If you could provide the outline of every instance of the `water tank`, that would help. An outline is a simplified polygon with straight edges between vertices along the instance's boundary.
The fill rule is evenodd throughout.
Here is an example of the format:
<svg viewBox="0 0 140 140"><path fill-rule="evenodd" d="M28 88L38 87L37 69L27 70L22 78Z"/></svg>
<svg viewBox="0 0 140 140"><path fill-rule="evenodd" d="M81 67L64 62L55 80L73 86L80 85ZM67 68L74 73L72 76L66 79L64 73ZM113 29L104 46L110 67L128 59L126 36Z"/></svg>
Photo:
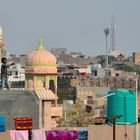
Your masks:
<svg viewBox="0 0 140 140"><path fill-rule="evenodd" d="M117 90L113 91L114 90L110 91L109 90L108 94L113 94L112 96L109 96L107 99L107 117L111 123L112 121L113 120L108 118L111 118L112 116L121 115L122 115L122 117L118 119L116 119L116 124L135 124L136 122L136 93L135 91L123 90ZM116 93L114 94L113 93Z"/></svg>

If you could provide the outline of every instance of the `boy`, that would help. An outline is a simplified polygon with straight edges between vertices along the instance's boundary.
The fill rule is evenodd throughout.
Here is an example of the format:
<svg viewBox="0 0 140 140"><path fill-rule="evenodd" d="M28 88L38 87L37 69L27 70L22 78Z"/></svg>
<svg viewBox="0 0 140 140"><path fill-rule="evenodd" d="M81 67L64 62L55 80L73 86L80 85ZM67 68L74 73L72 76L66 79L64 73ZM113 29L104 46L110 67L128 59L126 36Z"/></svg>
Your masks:
<svg viewBox="0 0 140 140"><path fill-rule="evenodd" d="M8 81L8 74L7 69L11 66L15 64L13 63L12 62L9 66L7 63L7 57L6 59L5 57L1 59L2 64L1 67L1 88L2 90L5 86L8 90L10 89Z"/></svg>

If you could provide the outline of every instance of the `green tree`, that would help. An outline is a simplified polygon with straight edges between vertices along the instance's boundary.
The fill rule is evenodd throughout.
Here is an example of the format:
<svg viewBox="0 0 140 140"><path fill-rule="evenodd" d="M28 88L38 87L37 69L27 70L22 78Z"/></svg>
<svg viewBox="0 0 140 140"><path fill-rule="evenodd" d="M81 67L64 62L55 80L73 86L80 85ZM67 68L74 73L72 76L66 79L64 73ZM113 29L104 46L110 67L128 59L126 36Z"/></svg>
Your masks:
<svg viewBox="0 0 140 140"><path fill-rule="evenodd" d="M125 64L124 64L120 66L119 69L124 71L127 72L134 72L136 70L134 68Z"/></svg>
<svg viewBox="0 0 140 140"><path fill-rule="evenodd" d="M100 55L96 57L99 59L100 59L100 61L101 65L105 65L106 60L106 56L104 55ZM115 56L110 56L109 54L108 59L108 64L112 64L110 63L117 61L117 58L113 57Z"/></svg>
<svg viewBox="0 0 140 140"><path fill-rule="evenodd" d="M63 89L65 88L61 89L58 89L57 94L60 102L61 101L62 102L64 100L70 100L70 98L71 92L67 89Z"/></svg>

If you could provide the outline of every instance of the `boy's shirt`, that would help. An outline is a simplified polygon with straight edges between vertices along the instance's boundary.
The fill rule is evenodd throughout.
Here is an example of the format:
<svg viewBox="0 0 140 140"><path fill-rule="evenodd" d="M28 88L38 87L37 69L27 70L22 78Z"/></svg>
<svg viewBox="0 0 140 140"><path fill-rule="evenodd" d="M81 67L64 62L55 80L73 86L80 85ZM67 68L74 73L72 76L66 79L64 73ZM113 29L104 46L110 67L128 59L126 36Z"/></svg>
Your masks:
<svg viewBox="0 0 140 140"><path fill-rule="evenodd" d="M1 76L3 76L7 77L8 75L7 70L9 66L10 65L4 64L2 64L1 67Z"/></svg>

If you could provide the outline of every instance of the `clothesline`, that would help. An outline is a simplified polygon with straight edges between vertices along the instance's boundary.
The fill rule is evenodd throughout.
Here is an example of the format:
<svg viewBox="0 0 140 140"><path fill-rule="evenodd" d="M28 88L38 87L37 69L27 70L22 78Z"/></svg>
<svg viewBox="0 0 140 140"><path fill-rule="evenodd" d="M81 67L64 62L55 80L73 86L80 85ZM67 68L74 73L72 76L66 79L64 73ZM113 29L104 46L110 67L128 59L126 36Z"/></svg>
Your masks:
<svg viewBox="0 0 140 140"><path fill-rule="evenodd" d="M79 137L78 136L79 131L77 130L51 130L47 131L40 129L35 129L37 130L32 130L32 136L31 140L75 140ZM28 130L11 130L4 132L0 133L0 140L29 140Z"/></svg>

